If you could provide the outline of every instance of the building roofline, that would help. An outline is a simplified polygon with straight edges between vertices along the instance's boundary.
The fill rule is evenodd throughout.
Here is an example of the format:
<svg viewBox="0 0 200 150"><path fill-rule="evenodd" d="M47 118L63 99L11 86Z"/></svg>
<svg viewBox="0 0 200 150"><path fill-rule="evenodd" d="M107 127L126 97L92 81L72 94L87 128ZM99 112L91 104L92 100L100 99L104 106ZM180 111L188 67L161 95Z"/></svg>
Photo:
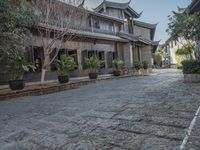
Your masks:
<svg viewBox="0 0 200 150"><path fill-rule="evenodd" d="M105 19L112 20L118 22L123 23L126 22L122 19L115 17L104 14L103 14L89 10L88 10L83 7L85 0L83 0L83 2L78 6L74 6L72 5L59 0L56 1L62 3L65 5L76 8L77 9L82 9L87 13L90 15L91 15L104 18Z"/></svg>
<svg viewBox="0 0 200 150"><path fill-rule="evenodd" d="M126 3L122 3L112 2L104 0L100 5L93 9L95 12L99 12L101 10L105 7L107 7L121 9L125 10L126 9L130 11L132 15L136 18L139 18L140 17L142 13L138 13L129 6L131 2L131 0L130 0Z"/></svg>
<svg viewBox="0 0 200 150"><path fill-rule="evenodd" d="M146 28L151 29L155 29L157 27L158 23L153 24L140 21L136 20L133 21L134 25Z"/></svg>
<svg viewBox="0 0 200 150"><path fill-rule="evenodd" d="M188 13L190 13L194 12L196 7L199 6L200 6L200 0L193 0L189 6L187 8Z"/></svg>
<svg viewBox="0 0 200 150"><path fill-rule="evenodd" d="M125 20L111 16L104 14L103 14L96 12L88 10L87 11L89 15L91 15L99 17L103 17L105 19L112 20L117 22L124 23L125 21Z"/></svg>

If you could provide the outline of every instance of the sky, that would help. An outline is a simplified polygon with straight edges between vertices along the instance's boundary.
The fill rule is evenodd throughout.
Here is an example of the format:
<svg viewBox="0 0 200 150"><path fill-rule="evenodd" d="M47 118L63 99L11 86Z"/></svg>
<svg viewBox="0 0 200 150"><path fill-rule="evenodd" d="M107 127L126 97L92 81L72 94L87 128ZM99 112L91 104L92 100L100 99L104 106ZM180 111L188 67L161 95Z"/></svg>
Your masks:
<svg viewBox="0 0 200 150"><path fill-rule="evenodd" d="M133 9L139 13L143 11L142 15L138 20L150 23L158 23L155 38L155 40L161 40L161 44L165 42L169 37L168 33L166 33L166 30L168 26L169 21L168 20L168 15L172 15L172 11L177 11L178 7L184 8L188 6L191 2L191 0L132 0L130 5ZM89 8L94 8L104 0L86 0L86 1L85 5ZM112 1L122 3L130 1L128 0L110 0L108 1Z"/></svg>

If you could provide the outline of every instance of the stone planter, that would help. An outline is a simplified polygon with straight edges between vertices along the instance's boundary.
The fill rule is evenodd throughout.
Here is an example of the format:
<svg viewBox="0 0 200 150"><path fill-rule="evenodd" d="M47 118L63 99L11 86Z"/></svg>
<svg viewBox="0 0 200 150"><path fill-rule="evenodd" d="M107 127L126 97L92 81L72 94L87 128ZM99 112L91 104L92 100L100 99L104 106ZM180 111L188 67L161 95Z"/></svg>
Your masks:
<svg viewBox="0 0 200 150"><path fill-rule="evenodd" d="M200 74L184 74L184 82L193 83L200 83Z"/></svg>
<svg viewBox="0 0 200 150"><path fill-rule="evenodd" d="M11 90L20 90L24 89L25 85L25 81L23 80L10 80L9 82L9 86Z"/></svg>

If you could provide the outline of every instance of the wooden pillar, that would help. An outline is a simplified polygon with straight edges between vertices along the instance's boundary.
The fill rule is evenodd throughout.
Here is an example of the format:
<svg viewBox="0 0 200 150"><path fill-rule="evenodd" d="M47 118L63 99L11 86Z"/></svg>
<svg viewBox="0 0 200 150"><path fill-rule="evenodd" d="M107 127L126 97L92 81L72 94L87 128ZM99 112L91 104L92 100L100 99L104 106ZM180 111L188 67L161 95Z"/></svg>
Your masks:
<svg viewBox="0 0 200 150"><path fill-rule="evenodd" d="M93 27L94 29L94 24L92 16L91 17L91 29L93 33L94 31L94 30Z"/></svg>

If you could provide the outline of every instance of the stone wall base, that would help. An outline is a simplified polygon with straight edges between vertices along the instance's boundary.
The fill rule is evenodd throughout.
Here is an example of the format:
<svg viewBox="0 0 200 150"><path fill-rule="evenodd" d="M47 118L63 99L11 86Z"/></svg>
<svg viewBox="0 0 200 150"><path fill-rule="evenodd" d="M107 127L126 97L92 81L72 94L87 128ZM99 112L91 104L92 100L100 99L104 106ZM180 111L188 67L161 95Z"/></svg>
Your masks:
<svg viewBox="0 0 200 150"><path fill-rule="evenodd" d="M200 74L184 74L184 82L195 83L200 83Z"/></svg>

